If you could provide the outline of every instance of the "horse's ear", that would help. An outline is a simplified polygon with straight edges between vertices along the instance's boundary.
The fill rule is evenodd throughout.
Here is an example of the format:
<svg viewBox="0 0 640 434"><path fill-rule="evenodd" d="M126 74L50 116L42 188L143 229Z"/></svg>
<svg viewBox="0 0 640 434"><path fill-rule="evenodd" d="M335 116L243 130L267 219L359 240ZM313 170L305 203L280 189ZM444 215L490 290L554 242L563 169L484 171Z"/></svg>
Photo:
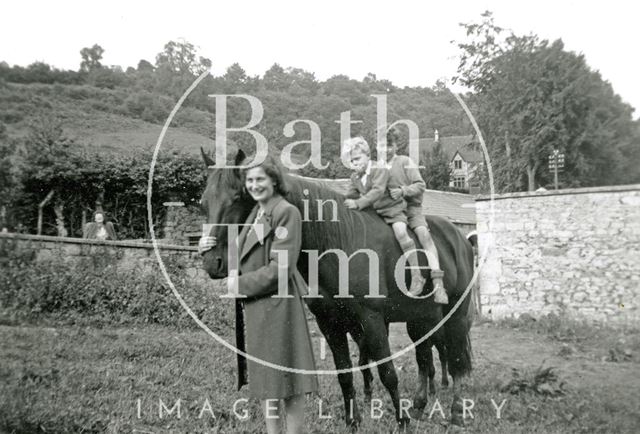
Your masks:
<svg viewBox="0 0 640 434"><path fill-rule="evenodd" d="M243 150L242 149L238 149L238 151L236 155L234 165L236 166L240 166L242 162L246 159L246 156Z"/></svg>
<svg viewBox="0 0 640 434"><path fill-rule="evenodd" d="M207 154L203 148L204 147L200 147L201 153L204 161L207 168L214 165L215 163L213 159Z"/></svg>

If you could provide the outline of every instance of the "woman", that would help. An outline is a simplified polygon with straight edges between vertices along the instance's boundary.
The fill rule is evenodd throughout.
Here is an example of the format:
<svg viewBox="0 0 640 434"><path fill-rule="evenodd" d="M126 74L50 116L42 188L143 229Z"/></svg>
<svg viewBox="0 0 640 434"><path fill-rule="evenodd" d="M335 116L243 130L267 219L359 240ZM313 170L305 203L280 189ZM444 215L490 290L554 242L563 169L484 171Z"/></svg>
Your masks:
<svg viewBox="0 0 640 434"><path fill-rule="evenodd" d="M84 234L84 238L90 239L107 240L117 240L117 239L113 225L111 222L105 222L105 214L99 210L94 213L94 222L88 223L85 227Z"/></svg>
<svg viewBox="0 0 640 434"><path fill-rule="evenodd" d="M243 172L245 189L257 203L247 221L253 225L243 227L238 240L240 256L239 275L232 275L224 280L237 279L238 289L244 312L240 309L236 313L241 316L236 324L244 324L245 352L252 356L280 366L297 369L316 370L302 297L306 290L305 284L295 266L301 249L302 219L299 210L285 199L286 191L282 171L272 158ZM258 362L239 358L241 384L247 384L245 362L248 368L248 380L250 396L261 400L268 433L279 433L281 426L280 412L284 411L287 433L302 433L305 394L318 392L318 383L315 375L295 374L284 370L268 367ZM278 295L278 277L283 266L287 269L289 298L273 297ZM216 245L215 237L202 237L198 248L202 253ZM238 339L238 348L243 350L242 339ZM286 252L287 262L283 263L282 254ZM225 288L234 282L223 282Z"/></svg>

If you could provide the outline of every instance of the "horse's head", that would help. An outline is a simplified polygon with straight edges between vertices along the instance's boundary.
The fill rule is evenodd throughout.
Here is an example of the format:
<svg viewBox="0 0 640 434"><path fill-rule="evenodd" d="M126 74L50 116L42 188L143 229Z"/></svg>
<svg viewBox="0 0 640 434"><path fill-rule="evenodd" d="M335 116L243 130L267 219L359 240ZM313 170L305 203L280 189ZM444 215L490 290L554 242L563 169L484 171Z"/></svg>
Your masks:
<svg viewBox="0 0 640 434"><path fill-rule="evenodd" d="M239 224L244 223L254 205L253 200L244 192L242 179L239 169L223 168L212 168L214 161L202 150L203 159L208 168L207 184L201 198L201 207L206 216L206 222L213 225L208 234L217 238L217 245L203 255L203 267L210 277L216 279L226 277L228 272L227 262L228 254L227 241L229 224ZM236 156L234 165L239 166L245 159L245 153L240 149Z"/></svg>

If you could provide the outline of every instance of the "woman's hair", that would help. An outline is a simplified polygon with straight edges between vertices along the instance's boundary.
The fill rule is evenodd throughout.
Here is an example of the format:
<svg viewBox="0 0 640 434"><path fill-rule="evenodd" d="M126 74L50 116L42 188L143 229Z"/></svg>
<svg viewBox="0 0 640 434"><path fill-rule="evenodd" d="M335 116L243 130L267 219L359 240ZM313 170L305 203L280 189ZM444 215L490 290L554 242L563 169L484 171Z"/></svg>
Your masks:
<svg viewBox="0 0 640 434"><path fill-rule="evenodd" d="M266 174L270 177L274 184L274 191L282 196L286 196L289 191L284 178L284 171L276 159L268 155L264 162L241 170L243 186L246 184L246 174L248 170L259 167L263 169ZM248 158L242 165L248 164L249 160Z"/></svg>
<svg viewBox="0 0 640 434"><path fill-rule="evenodd" d="M343 155L350 155L356 151L360 151L364 153L370 157L370 148L368 144L364 138L360 136L352 138L344 140L342 150Z"/></svg>

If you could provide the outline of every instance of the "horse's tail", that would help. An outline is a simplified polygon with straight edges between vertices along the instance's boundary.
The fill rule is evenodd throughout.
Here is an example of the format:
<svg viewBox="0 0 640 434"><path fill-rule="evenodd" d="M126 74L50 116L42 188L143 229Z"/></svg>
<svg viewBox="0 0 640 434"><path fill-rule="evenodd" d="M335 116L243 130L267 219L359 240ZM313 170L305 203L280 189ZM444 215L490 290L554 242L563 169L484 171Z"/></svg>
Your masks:
<svg viewBox="0 0 640 434"><path fill-rule="evenodd" d="M470 315L472 295L471 290L445 325L447 356L450 374L454 377L467 375L471 373L472 367L472 350L470 338L470 330L473 317L473 311ZM455 236L450 240L454 245L454 255L456 263L457 277L455 296L450 298L449 306L453 306L465 292L473 277L474 267L473 251L471 245L456 227Z"/></svg>
<svg viewBox="0 0 640 434"><path fill-rule="evenodd" d="M449 372L454 378L470 374L472 369L472 350L470 336L470 329L471 323L470 319L466 313L469 307L470 297L466 297L462 304L454 314L445 324L446 347ZM450 300L451 304L458 300Z"/></svg>

